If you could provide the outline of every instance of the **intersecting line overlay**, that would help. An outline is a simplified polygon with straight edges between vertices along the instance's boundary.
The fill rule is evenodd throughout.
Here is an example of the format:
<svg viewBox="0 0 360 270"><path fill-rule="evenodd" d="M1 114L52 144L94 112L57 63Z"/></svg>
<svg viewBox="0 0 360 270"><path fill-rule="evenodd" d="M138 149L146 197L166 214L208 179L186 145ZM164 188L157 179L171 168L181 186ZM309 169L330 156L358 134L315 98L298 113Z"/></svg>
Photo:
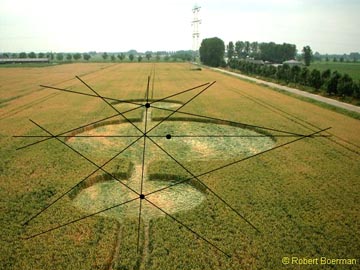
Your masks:
<svg viewBox="0 0 360 270"><path fill-rule="evenodd" d="M148 196L187 182L194 179L215 197L226 207L243 220L257 232L261 231L241 213L223 198L198 178L203 176L228 167L280 148L307 138L324 137L328 136L320 134L329 129L319 129L319 131L308 134L301 134L288 131L236 122L217 118L180 111L184 107L214 85L216 81L202 84L163 98L155 100L149 98L151 76L148 76L145 97L145 103L141 103L118 99L102 96L82 79L76 75L76 78L90 90L94 94L89 94L55 87L42 85L41 86L47 88L60 91L97 98L102 100L117 113L96 121L58 134L54 134L38 123L30 119L31 122L43 131L48 135L15 136L13 137L38 138L42 139L16 149L19 150L27 148L51 139L55 139L96 167L96 169L90 173L80 181L55 199L48 205L26 220L23 224L23 227L29 225L31 221L37 218L44 212L97 172L101 171L115 180L132 192L137 195L137 197L90 214L82 217L23 238L24 239L30 239L47 233L91 217L110 210L130 203L139 199L139 205L137 245L137 250L139 253L141 224L142 218L142 204L144 200L177 223L227 257L232 256L174 216L170 214L149 199ZM255 128L279 133L270 137L283 137L295 138L287 142L263 151L215 168L203 173L196 175L187 168L178 160L165 149L155 142L154 138L163 137L167 139L171 139L176 137L183 138L197 138L256 137L269 137L268 135L238 135L216 134L209 135L203 134L198 135L176 134L166 134L165 136L153 135L149 135L150 132L170 118L176 113L193 116L203 119L214 120L230 124L235 124L240 127L247 128ZM170 159L190 175L191 177L168 185L168 186L150 192L145 194L143 192L146 147L150 143L159 149ZM100 166L60 138L77 137L83 138L90 137L102 137L133 138L134 140L123 149L118 152L104 163ZM129 186L113 174L104 169L104 167L143 138L142 167L140 186L139 192ZM121 117L135 129L138 134L132 135L77 135L73 136L65 135L70 133L119 116ZM198 93L193 96L175 110L158 107L154 104L182 94L196 90L201 89ZM152 128L148 129L147 116L149 108L170 112L171 113L161 120ZM145 112L144 129L139 128L136 124L124 115L128 113L145 107ZM109 101L113 101L135 105L136 107L122 112L112 105ZM154 78L151 85L154 86Z"/></svg>

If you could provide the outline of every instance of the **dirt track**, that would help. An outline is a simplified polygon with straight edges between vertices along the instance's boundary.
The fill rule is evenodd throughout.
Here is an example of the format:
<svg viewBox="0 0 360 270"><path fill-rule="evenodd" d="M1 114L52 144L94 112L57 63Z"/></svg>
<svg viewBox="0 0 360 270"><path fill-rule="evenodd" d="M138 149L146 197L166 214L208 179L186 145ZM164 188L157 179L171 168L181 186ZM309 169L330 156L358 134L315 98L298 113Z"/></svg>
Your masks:
<svg viewBox="0 0 360 270"><path fill-rule="evenodd" d="M315 100L328 104L332 105L336 107L359 113L360 113L360 107L342 102L328 98L317 95L303 91L293 88L270 82L269 82L248 76L232 72L217 68L210 68L213 70L217 71L234 76L244 79L248 80L253 81L260 84L264 84L268 86L289 92Z"/></svg>

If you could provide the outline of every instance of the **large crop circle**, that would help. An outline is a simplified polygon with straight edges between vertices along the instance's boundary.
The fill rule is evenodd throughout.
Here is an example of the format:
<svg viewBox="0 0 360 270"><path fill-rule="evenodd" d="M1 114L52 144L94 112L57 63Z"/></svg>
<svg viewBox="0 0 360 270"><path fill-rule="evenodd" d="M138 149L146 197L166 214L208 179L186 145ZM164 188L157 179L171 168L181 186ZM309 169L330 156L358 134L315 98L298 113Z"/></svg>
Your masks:
<svg viewBox="0 0 360 270"><path fill-rule="evenodd" d="M141 180L143 184L142 194L147 194L175 183L177 179L150 179L147 175L147 169L154 161L168 161L171 157L181 162L194 162L212 160L228 160L239 159L250 156L271 148L274 144L274 139L266 134L254 130L212 121L205 121L197 119L173 119L164 122L154 121L150 117L147 122L147 131L146 136L141 133L132 125L136 125L139 129L144 130L145 121L133 121L132 124L125 121L113 122L81 132L68 139L69 144L86 156L95 154L100 157L110 158L124 149L138 138L141 138L121 154L122 160L129 160L133 166L131 174L125 179L121 179L124 183L140 194ZM147 219L156 218L165 214L149 204L149 200L169 214L184 211L188 211L200 204L206 198L205 193L188 182L183 183L150 195L146 195L146 200L142 198L142 218ZM91 213L99 211L132 199L140 198L138 194L133 192L113 179L105 181L98 182L79 191L73 200L74 204L82 210ZM139 216L138 200L102 213L108 216L120 220ZM144 154L144 140L146 140L145 149Z"/></svg>

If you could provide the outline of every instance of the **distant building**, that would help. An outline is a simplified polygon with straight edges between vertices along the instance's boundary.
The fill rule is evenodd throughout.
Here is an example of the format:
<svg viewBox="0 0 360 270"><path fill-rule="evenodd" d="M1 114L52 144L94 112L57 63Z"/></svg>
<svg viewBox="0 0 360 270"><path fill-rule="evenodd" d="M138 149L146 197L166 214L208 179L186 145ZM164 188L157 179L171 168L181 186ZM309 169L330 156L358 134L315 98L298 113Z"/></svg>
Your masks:
<svg viewBox="0 0 360 270"><path fill-rule="evenodd" d="M24 63L49 63L49 58L1 58L0 60L0 64L7 64Z"/></svg>
<svg viewBox="0 0 360 270"><path fill-rule="evenodd" d="M283 65L286 64L290 66L290 67L295 66L301 66L305 65L301 62L296 60L287 60L289 61L285 61L284 60Z"/></svg>
<svg viewBox="0 0 360 270"><path fill-rule="evenodd" d="M276 68L280 66L282 66L282 64L271 64L271 66L276 67Z"/></svg>
<svg viewBox="0 0 360 270"><path fill-rule="evenodd" d="M249 59L245 60L250 63L251 63L259 65L263 65L266 63L262 60Z"/></svg>

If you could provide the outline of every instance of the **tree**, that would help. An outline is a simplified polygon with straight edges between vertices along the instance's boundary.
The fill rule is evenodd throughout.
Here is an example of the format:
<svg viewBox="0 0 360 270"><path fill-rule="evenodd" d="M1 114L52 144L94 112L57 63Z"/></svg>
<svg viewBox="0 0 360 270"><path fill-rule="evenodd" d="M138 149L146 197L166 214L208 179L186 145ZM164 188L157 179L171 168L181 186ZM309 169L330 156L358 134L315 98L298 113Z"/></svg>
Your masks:
<svg viewBox="0 0 360 270"><path fill-rule="evenodd" d="M102 57L105 61L108 57L108 56L107 52L104 52L102 55Z"/></svg>
<svg viewBox="0 0 360 270"><path fill-rule="evenodd" d="M322 79L322 80L326 80L330 78L331 74L331 70L329 69L327 69L323 71L321 75Z"/></svg>
<svg viewBox="0 0 360 270"><path fill-rule="evenodd" d="M349 54L349 56L353 61L354 62L358 62L356 61L360 60L360 53L356 52L353 52Z"/></svg>
<svg viewBox="0 0 360 270"><path fill-rule="evenodd" d="M146 57L148 61L151 59L152 55L152 53L150 52L146 52Z"/></svg>
<svg viewBox="0 0 360 270"><path fill-rule="evenodd" d="M328 82L327 87L327 92L329 95L333 94L337 94L338 92L337 88L338 86L339 78L340 80L341 76L337 71L334 71L331 76Z"/></svg>
<svg viewBox="0 0 360 270"><path fill-rule="evenodd" d="M319 52L315 52L313 56L313 60L316 61L322 61L321 54Z"/></svg>
<svg viewBox="0 0 360 270"><path fill-rule="evenodd" d="M232 41L230 41L227 47L227 54L228 60L231 60L233 57L235 53L234 46L234 45Z"/></svg>
<svg viewBox="0 0 360 270"><path fill-rule="evenodd" d="M216 37L212 38L208 38L203 40L200 47L200 60L206 65L217 67L221 65L223 65L224 60L225 46L224 42L220 39Z"/></svg>
<svg viewBox="0 0 360 270"><path fill-rule="evenodd" d="M301 84L306 86L307 84L308 86L309 80L309 73L310 73L308 68L307 67L303 67L305 68L302 68L300 75L300 82Z"/></svg>
<svg viewBox="0 0 360 270"><path fill-rule="evenodd" d="M280 51L280 57L281 57L283 61L294 59L295 59L297 51L296 46L297 45L292 44L284 43L281 45L279 45Z"/></svg>
<svg viewBox="0 0 360 270"><path fill-rule="evenodd" d="M76 60L82 59L81 58L81 54L80 53L76 53L73 55L73 59ZM85 57L84 56L84 59L87 60L89 59L85 59Z"/></svg>
<svg viewBox="0 0 360 270"><path fill-rule="evenodd" d="M161 59L160 54L158 51L156 54L156 61L160 61L160 57Z"/></svg>
<svg viewBox="0 0 360 270"><path fill-rule="evenodd" d="M258 55L258 52L259 46L258 42L253 42L250 44L251 54L255 59Z"/></svg>
<svg viewBox="0 0 360 270"><path fill-rule="evenodd" d="M321 74L319 70L315 69L313 69L310 74L309 78L309 82L310 86L315 88L316 89L320 89L320 88L322 84Z"/></svg>
<svg viewBox="0 0 360 270"><path fill-rule="evenodd" d="M358 62L356 61L360 60L360 53L356 52L351 52L349 55L350 58L353 59L353 62Z"/></svg>
<svg viewBox="0 0 360 270"><path fill-rule="evenodd" d="M70 53L66 55L66 59L69 61L71 61L73 57L72 54L71 55Z"/></svg>
<svg viewBox="0 0 360 270"><path fill-rule="evenodd" d="M272 77L270 78L274 78L276 73L276 67L275 67L271 65L269 66L265 66L266 68L266 72L267 76Z"/></svg>
<svg viewBox="0 0 360 270"><path fill-rule="evenodd" d="M176 51L173 55L172 53L172 58L176 59L175 60L179 59L183 61L191 61L193 56L193 52L192 51L188 51L180 50L181 51Z"/></svg>
<svg viewBox="0 0 360 270"><path fill-rule="evenodd" d="M19 55L19 58L27 58L27 54L25 52L21 52Z"/></svg>
<svg viewBox="0 0 360 270"><path fill-rule="evenodd" d="M28 55L29 58L36 58L36 54L34 52L30 52Z"/></svg>
<svg viewBox="0 0 360 270"><path fill-rule="evenodd" d="M278 66L278 71L277 75L278 79L288 82L291 80L291 69L289 65L287 64L282 65Z"/></svg>
<svg viewBox="0 0 360 270"><path fill-rule="evenodd" d="M312 60L312 51L310 47L311 46L307 46L303 47L303 55L304 61L306 66L309 66Z"/></svg>
<svg viewBox="0 0 360 270"><path fill-rule="evenodd" d="M355 83L354 81L353 88L353 96L356 98L360 99L360 81L359 79L358 83Z"/></svg>
<svg viewBox="0 0 360 270"><path fill-rule="evenodd" d="M64 58L64 57L63 53L58 53L56 54L56 58L58 61L62 61Z"/></svg>
<svg viewBox="0 0 360 270"><path fill-rule="evenodd" d="M83 59L87 61L91 58L91 55L87 53L84 53L83 55Z"/></svg>
<svg viewBox="0 0 360 270"><path fill-rule="evenodd" d="M286 44L288 43L281 44L277 44L273 42L269 42L271 43L261 43L259 46L259 58L260 58L265 61L268 61L276 63L281 63L287 60L294 59L296 54L296 46L292 44Z"/></svg>
<svg viewBox="0 0 360 270"><path fill-rule="evenodd" d="M339 96L352 96L353 94L353 81L351 77L347 74L345 74L339 79L337 88Z"/></svg>
<svg viewBox="0 0 360 270"><path fill-rule="evenodd" d="M113 55L111 55L111 61L115 61L116 59L117 58Z"/></svg>
<svg viewBox="0 0 360 270"><path fill-rule="evenodd" d="M129 56L130 61L133 61L134 59L134 54L131 53Z"/></svg>
<svg viewBox="0 0 360 270"><path fill-rule="evenodd" d="M244 44L244 50L245 56L249 56L250 52L250 42L249 41L245 41Z"/></svg>
<svg viewBox="0 0 360 270"><path fill-rule="evenodd" d="M120 54L118 54L117 57L120 61L123 61L125 59L125 55L122 53Z"/></svg>
<svg viewBox="0 0 360 270"><path fill-rule="evenodd" d="M49 51L46 55L46 57L50 59L50 60L54 60L54 53L50 52Z"/></svg>
<svg viewBox="0 0 360 270"><path fill-rule="evenodd" d="M331 70L329 69L324 70L321 74L321 79L323 88L327 87L328 82L331 76Z"/></svg>
<svg viewBox="0 0 360 270"><path fill-rule="evenodd" d="M141 62L143 58L140 54L138 57L138 62Z"/></svg>
<svg viewBox="0 0 360 270"><path fill-rule="evenodd" d="M45 54L43 53L39 53L38 56L38 58L44 58L45 56Z"/></svg>
<svg viewBox="0 0 360 270"><path fill-rule="evenodd" d="M239 58L241 58L243 53L243 50L245 45L243 41L237 41L235 44L235 50L238 57Z"/></svg>
<svg viewBox="0 0 360 270"><path fill-rule="evenodd" d="M291 67L291 72L290 70L291 78L292 82L296 83L300 83L300 79L301 69L298 65L295 65Z"/></svg>

